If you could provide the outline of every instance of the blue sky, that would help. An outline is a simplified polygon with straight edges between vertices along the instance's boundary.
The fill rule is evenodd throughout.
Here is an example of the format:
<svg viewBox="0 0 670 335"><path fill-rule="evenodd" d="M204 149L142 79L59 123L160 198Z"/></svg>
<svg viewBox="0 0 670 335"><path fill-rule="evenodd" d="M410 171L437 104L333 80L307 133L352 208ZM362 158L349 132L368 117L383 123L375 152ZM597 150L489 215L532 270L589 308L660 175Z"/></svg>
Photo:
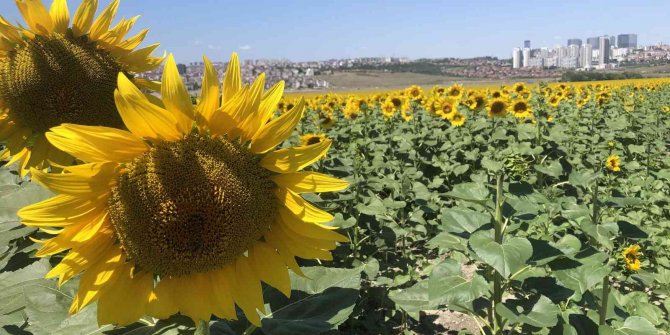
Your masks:
<svg viewBox="0 0 670 335"><path fill-rule="evenodd" d="M142 15L137 26L151 28L147 42L161 42L161 50L173 52L178 62L197 61L206 53L212 60L226 60L233 51L239 52L242 58L287 58L293 60L320 60L324 59L367 56L444 57L465 57L489 55L508 58L513 47L521 45L524 39L531 39L534 47L565 44L568 37L583 38L605 34L638 33L640 43L649 44L661 41L670 43L670 0L559 0L555 1L525 0L408 1L392 0L359 1L353 0L237 1L215 0L121 0L119 15L129 16ZM22 21L12 0L1 0L0 13L11 22ZM70 9L73 13L80 0L68 0ZM101 9L112 0L100 0Z"/></svg>

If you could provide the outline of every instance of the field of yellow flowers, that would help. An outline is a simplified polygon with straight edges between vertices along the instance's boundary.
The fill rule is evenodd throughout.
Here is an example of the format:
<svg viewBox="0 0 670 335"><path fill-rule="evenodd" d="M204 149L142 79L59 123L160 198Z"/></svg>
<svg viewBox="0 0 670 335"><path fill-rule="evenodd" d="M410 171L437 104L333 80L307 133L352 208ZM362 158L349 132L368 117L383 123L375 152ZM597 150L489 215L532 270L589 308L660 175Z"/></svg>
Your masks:
<svg viewBox="0 0 670 335"><path fill-rule="evenodd" d="M670 309L669 204L670 159L667 140L670 121L670 81L655 80L527 85L523 83L478 91L456 85L425 90L414 86L401 91L361 96L329 94L309 98L307 116L299 127L303 145L331 139L334 147L315 169L349 179L352 186L344 193L313 198L337 212L335 224L348 234L352 243L337 248L334 262L344 267L363 266L362 287L351 316L340 328L356 333L422 332L422 311L444 308L472 316L482 333L600 334L654 334L669 331L668 317ZM285 98L278 108L288 109L296 102ZM463 266L475 266L475 274L463 274Z"/></svg>
<svg viewBox="0 0 670 335"><path fill-rule="evenodd" d="M415 85L401 91L361 95L336 94L312 95L306 100L277 96L274 115L289 115L304 105L304 116L277 152L331 145L330 150L305 170L315 176L332 175L350 183L347 189L337 193L319 193L340 186L295 186L312 205L305 210L333 212L318 225L346 236L337 243L313 240L316 248L334 249L331 256L298 244L301 238L327 237L326 231L285 227L263 240L293 253L301 268L290 267L290 294L280 290L282 285L269 276L261 298L266 303L257 320L244 306L229 315L215 314L206 331L192 322L197 319L188 309L163 320L153 315L125 325L106 326L94 308L87 308L70 317L78 280L71 280L61 286L43 276L55 265L68 259L58 254L39 261L38 240L55 232L21 224L15 211L48 198L53 193L29 181L15 164L0 170L0 307L1 333L14 334L315 334L337 331L348 334L419 334L461 330L431 324L427 311L448 310L471 319L463 333L502 334L656 334L669 332L670 290L670 158L667 141L670 123L670 80L651 79L634 81L511 85L477 90L456 85L425 90ZM203 106L208 96L201 96L197 106ZM236 298L239 307L246 297ZM175 157L170 164L183 164Z"/></svg>

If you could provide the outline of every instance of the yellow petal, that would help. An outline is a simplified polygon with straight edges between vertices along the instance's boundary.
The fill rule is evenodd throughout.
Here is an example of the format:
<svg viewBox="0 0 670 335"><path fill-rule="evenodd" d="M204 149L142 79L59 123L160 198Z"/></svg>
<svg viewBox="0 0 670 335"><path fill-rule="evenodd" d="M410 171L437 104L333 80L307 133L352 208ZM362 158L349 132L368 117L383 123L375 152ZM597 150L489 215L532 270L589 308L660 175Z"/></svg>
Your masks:
<svg viewBox="0 0 670 335"><path fill-rule="evenodd" d="M35 140L31 149L30 159L26 165L30 167L34 167L38 169L42 169L48 167L43 164L46 158L48 153L51 146L47 140L44 136L38 136Z"/></svg>
<svg viewBox="0 0 670 335"><path fill-rule="evenodd" d="M107 198L103 197L96 199L83 198L78 196L66 195L62 194L27 206L20 209L17 214L25 225L39 227L63 227L75 224L84 220L88 220L99 215L100 211L104 209Z"/></svg>
<svg viewBox="0 0 670 335"><path fill-rule="evenodd" d="M79 166L75 168L70 167L69 171L76 171L75 173L55 174L46 173L32 168L31 172L33 180L39 183L55 193L83 196L93 196L100 193L109 192L111 187L116 181L115 179L118 175L119 164L108 162L103 163L92 163Z"/></svg>
<svg viewBox="0 0 670 335"><path fill-rule="evenodd" d="M143 29L137 34L118 44L117 47L127 51L133 50L143 42L147 35L149 30L147 29Z"/></svg>
<svg viewBox="0 0 670 335"><path fill-rule="evenodd" d="M90 31L97 8L98 4L98 0L83 0L75 13L72 26L72 30L75 37L79 37L86 34Z"/></svg>
<svg viewBox="0 0 670 335"><path fill-rule="evenodd" d="M329 251L316 248L311 245L302 242L294 236L287 234L279 227L273 227L273 231L274 235L286 245L290 251L292 253L298 257L305 259L333 260L331 253Z"/></svg>
<svg viewBox="0 0 670 335"><path fill-rule="evenodd" d="M182 134L186 134L191 131L193 116L193 107L191 99L187 91L179 74L173 55L169 53L164 69L162 77L161 93L162 99L166 109L171 112L178 122L178 129Z"/></svg>
<svg viewBox="0 0 670 335"><path fill-rule="evenodd" d="M181 138L183 134L180 130L178 123L174 115L163 109L149 102L147 98L141 92L123 73L119 73L118 80L118 88L115 92L115 100L117 108L125 124L131 132L139 137L153 139L176 140Z"/></svg>
<svg viewBox="0 0 670 335"><path fill-rule="evenodd" d="M283 224L277 224L272 226L272 229L276 231L281 231L283 235L290 238L290 246L300 245L309 248L316 249L324 251L328 251L333 250L337 247L337 243L333 240L329 240L313 238L308 237L302 234L299 234L292 230L287 228L287 226Z"/></svg>
<svg viewBox="0 0 670 335"><path fill-rule="evenodd" d="M285 265L289 267L293 272L301 276L305 276L304 275L295 259L295 254L291 253L287 246L285 245L283 241L276 237L273 231L269 231L264 234L264 240L272 247L277 250L280 256L283 260Z"/></svg>
<svg viewBox="0 0 670 335"><path fill-rule="evenodd" d="M59 149L85 162L99 162L103 161L122 162L128 162L146 152L149 148L140 138L129 132L122 130L112 128L96 126L87 126L71 124L63 124L60 126L52 128L46 135L50 142Z"/></svg>
<svg viewBox="0 0 670 335"><path fill-rule="evenodd" d="M222 270L216 270L208 272L208 276L210 280L212 289L211 293L213 301L213 314L217 315L218 317L230 320L237 320L237 316L235 308L235 304L232 292L231 280L235 280L226 276L226 272Z"/></svg>
<svg viewBox="0 0 670 335"><path fill-rule="evenodd" d="M73 314L78 312L89 304L97 299L102 292L109 289L120 275L119 268L124 264L125 258L121 250L118 246L111 246L104 254L97 263L93 265L86 271L82 274L79 284L79 288L68 313Z"/></svg>
<svg viewBox="0 0 670 335"><path fill-rule="evenodd" d="M278 220L279 224L293 232L309 238L335 241L342 242L348 242L349 240L347 237L332 231L331 227L324 226L317 223L305 222L301 220L286 208L280 207L279 209L280 219Z"/></svg>
<svg viewBox="0 0 670 335"><path fill-rule="evenodd" d="M254 137L251 144L251 151L255 153L264 153L274 148L282 142L292 134L297 124L302 117L304 109L305 103L304 99L302 97L298 104L295 105L294 108L263 126Z"/></svg>
<svg viewBox="0 0 670 335"><path fill-rule="evenodd" d="M59 277L59 286L61 286L70 279L89 268L100 260L113 245L114 239L110 233L109 235L96 236L96 238L73 249L52 269L45 275L46 278Z"/></svg>
<svg viewBox="0 0 670 335"><path fill-rule="evenodd" d="M18 29L7 21L4 17L0 16L0 33L3 35L12 42L15 43L22 43L23 39L22 38L18 32Z"/></svg>
<svg viewBox="0 0 670 335"><path fill-rule="evenodd" d="M173 282L173 292L176 296L180 313L189 317L197 324L200 321L210 321L212 309L211 290L210 283L205 273L196 273L187 276L167 279Z"/></svg>
<svg viewBox="0 0 670 335"><path fill-rule="evenodd" d="M212 116L219 107L220 91L217 71L211 62L208 57L204 57L205 71L202 86L200 99L200 103L198 107L198 111L203 120L208 123Z"/></svg>
<svg viewBox="0 0 670 335"><path fill-rule="evenodd" d="M50 8L50 15L54 23L54 31L61 34L65 34L67 32L70 18L66 0L54 0Z"/></svg>
<svg viewBox="0 0 670 335"><path fill-rule="evenodd" d="M349 183L343 180L315 172L296 172L296 173L277 174L271 178L278 186L286 188L295 193L306 193L329 192L339 191L348 187Z"/></svg>
<svg viewBox="0 0 670 335"><path fill-rule="evenodd" d="M249 321L259 328L261 324L257 309L265 313L262 291L260 280L249 263L247 257L239 256L235 263L235 278L233 286L233 295L237 304L242 310Z"/></svg>
<svg viewBox="0 0 670 335"><path fill-rule="evenodd" d="M15 0L18 7L22 15L33 32L46 36L50 35L54 30L54 23L47 9L40 0Z"/></svg>
<svg viewBox="0 0 670 335"><path fill-rule="evenodd" d="M116 54L120 61L126 65L128 71L137 72L142 72L151 70L157 67L163 60L166 57L156 58L151 57L151 55L159 46L159 44L153 44L146 47L139 49L133 51L129 53L124 52L120 54Z"/></svg>
<svg viewBox="0 0 670 335"><path fill-rule="evenodd" d="M285 189L276 189L275 193L281 204L293 213L300 219L307 222L323 223L333 221L333 216L309 203L300 196Z"/></svg>
<svg viewBox="0 0 670 335"><path fill-rule="evenodd" d="M278 82L266 92L262 100L259 110L260 117L259 118L260 124L258 125L259 129L269 121L273 113L276 109L277 105L283 96L285 84L283 80Z"/></svg>
<svg viewBox="0 0 670 335"><path fill-rule="evenodd" d="M280 255L272 248L263 242L258 241L249 252L249 257L250 263L255 270L261 280L276 288L287 297L290 297L291 291L291 284L287 269Z"/></svg>
<svg viewBox="0 0 670 335"><path fill-rule="evenodd" d="M233 98L241 88L242 84L241 73L239 61L237 53L233 53L227 67L223 82L223 87L222 104L229 100Z"/></svg>
<svg viewBox="0 0 670 335"><path fill-rule="evenodd" d="M168 280L161 280L150 295L147 307L147 314L158 319L167 319L179 311L174 292L172 282Z"/></svg>
<svg viewBox="0 0 670 335"><path fill-rule="evenodd" d="M243 142L250 140L259 130L259 117L260 119L259 109L265 84L265 73L260 74L249 89L247 98L241 108L237 110L238 114L233 116L238 122L237 132L238 131ZM236 137L235 133L232 137Z"/></svg>
<svg viewBox="0 0 670 335"><path fill-rule="evenodd" d="M119 0L113 0L103 11L94 22L89 35L92 40L96 41L108 31L111 24L118 9L119 4Z"/></svg>
<svg viewBox="0 0 670 335"><path fill-rule="evenodd" d="M97 309L98 325L113 324L121 326L127 325L135 322L145 315L146 311L146 305L153 288L153 278L151 274L144 272L145 273L134 274L134 266L130 264L122 264L118 270L119 274L118 278L109 289L102 292L98 300Z"/></svg>
<svg viewBox="0 0 670 335"><path fill-rule="evenodd" d="M332 141L328 139L315 144L278 150L267 154L261 159L261 166L271 171L279 173L291 173L299 171L317 161L326 155L331 145Z"/></svg>

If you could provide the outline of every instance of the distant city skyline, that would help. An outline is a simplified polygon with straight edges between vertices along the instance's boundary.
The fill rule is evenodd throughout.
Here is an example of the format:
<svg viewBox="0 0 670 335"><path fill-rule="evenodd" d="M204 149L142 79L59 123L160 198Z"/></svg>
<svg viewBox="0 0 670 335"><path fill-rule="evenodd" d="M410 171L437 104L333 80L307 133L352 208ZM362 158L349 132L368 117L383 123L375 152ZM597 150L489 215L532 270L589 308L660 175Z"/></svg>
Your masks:
<svg viewBox="0 0 670 335"><path fill-rule="evenodd" d="M244 59L288 59L292 61L301 61L384 56L418 58L468 57L489 56L509 58L511 46L530 39L535 47L543 46L550 47L576 36L583 38L621 32L637 32L640 46L670 41L670 22L665 18L670 10L670 0L656 0L636 2L625 0L572 0L538 3L532 0L509 1L493 0L409 2L396 0L317 2L306 0L297 0L272 3L208 0L186 2L177 0L122 0L116 20L141 15L134 31L146 27L150 28L147 43L161 42L160 50L174 53L178 62L187 63L201 60L204 53L214 60L226 61L234 50ZM10 22L23 23L14 1L0 1L0 14ZM80 0L68 0L70 11L74 12ZM100 0L100 10L112 0ZM52 0L42 0L48 7Z"/></svg>

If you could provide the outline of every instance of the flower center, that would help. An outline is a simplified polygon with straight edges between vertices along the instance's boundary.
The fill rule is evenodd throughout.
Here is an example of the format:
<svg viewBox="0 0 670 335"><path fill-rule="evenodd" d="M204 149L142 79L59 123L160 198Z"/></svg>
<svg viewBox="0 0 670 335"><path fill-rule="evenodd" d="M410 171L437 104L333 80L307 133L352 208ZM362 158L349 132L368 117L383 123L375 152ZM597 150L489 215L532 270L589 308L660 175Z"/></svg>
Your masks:
<svg viewBox="0 0 670 335"><path fill-rule="evenodd" d="M121 175L109 201L110 219L122 246L131 260L144 269L160 275L179 276L216 269L233 261L242 254L267 231L276 215L276 201L273 194L275 185L270 179L270 172L261 167L251 154L240 145L223 139L213 139L196 135L191 135L177 142L160 142L146 153L127 165L127 172Z"/></svg>
<svg viewBox="0 0 670 335"><path fill-rule="evenodd" d="M76 38L53 33L51 36L37 36L10 53L7 57L0 59L0 98L9 111L11 117L36 132L43 132L62 123L74 123L86 125L99 125L119 128L123 128L123 123L115 107L114 94L118 74L122 69L121 65L109 54L88 42L86 37Z"/></svg>

